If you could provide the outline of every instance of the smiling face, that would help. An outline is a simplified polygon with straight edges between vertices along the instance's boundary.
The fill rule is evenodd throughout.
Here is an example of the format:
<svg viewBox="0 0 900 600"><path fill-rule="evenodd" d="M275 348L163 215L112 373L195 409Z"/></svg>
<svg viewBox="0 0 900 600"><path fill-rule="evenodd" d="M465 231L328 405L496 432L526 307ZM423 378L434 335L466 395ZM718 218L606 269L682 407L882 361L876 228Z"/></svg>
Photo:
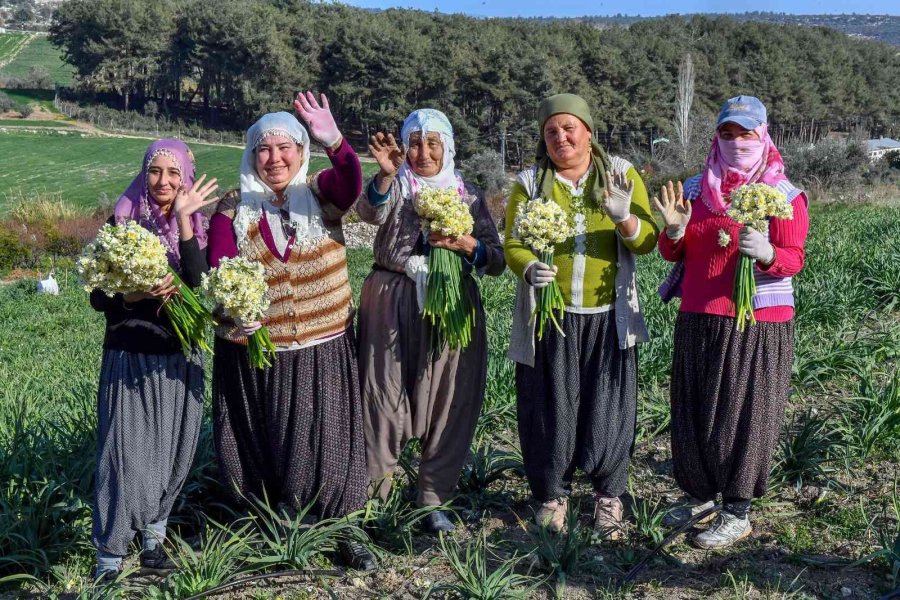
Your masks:
<svg viewBox="0 0 900 600"><path fill-rule="evenodd" d="M443 167L443 161L444 147L439 134L435 132L430 132L423 136L421 132L415 132L410 135L409 146L407 153L407 159L414 172L418 175L424 177L431 177L437 175Z"/></svg>
<svg viewBox="0 0 900 600"><path fill-rule="evenodd" d="M173 202L182 184L182 174L174 160L165 154L159 154L150 163L147 173L147 180L149 193L160 207L165 211Z"/></svg>
<svg viewBox="0 0 900 600"><path fill-rule="evenodd" d="M591 134L587 127L580 119L573 115L565 113L559 113L548 118L543 127L543 138L546 145L549 157L559 170L565 170L579 167L584 165L590 160Z"/></svg>
<svg viewBox="0 0 900 600"><path fill-rule="evenodd" d="M290 139L283 136L271 135L264 138L256 148L255 153L255 165L256 171L260 178L276 193L283 191L297 174L302 166L304 161L303 148Z"/></svg>

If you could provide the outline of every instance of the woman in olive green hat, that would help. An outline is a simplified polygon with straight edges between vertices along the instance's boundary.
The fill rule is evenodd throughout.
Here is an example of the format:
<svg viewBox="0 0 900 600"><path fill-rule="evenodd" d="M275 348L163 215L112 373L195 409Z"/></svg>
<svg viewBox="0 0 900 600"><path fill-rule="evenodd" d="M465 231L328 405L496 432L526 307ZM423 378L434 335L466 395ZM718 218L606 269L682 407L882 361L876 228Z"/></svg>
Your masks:
<svg viewBox="0 0 900 600"><path fill-rule="evenodd" d="M556 532L565 528L565 514L575 468L581 468L591 479L595 493L594 528L613 540L621 536L623 509L619 496L625 491L635 428L637 372L635 345L649 338L638 304L634 255L652 252L659 232L651 216L646 188L633 166L622 158L608 156L591 138L594 125L587 102L573 94L559 94L546 99L539 108L540 135L535 166L522 172L512 190L507 207L504 256L519 279L509 355L516 363L519 434L527 477L534 497L542 503L535 520ZM536 254L518 238L514 223L520 205L536 198L554 201L567 212L574 227L574 236L555 246L553 269L541 262ZM556 280L566 304L561 333L551 326L540 341L535 338L535 291Z"/></svg>

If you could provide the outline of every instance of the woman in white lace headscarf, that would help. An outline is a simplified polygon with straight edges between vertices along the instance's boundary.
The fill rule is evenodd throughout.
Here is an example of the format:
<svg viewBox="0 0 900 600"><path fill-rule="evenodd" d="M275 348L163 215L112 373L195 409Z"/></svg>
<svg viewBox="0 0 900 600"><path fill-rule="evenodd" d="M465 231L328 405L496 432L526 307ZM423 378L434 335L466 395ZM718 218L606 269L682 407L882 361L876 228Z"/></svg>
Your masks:
<svg viewBox="0 0 900 600"><path fill-rule="evenodd" d="M239 500L257 497L296 510L315 502L312 512L322 518L339 517L361 508L365 501L367 483L361 406L352 330L353 311L341 217L351 207L360 191L362 178L359 159L339 131L323 95L321 107L311 93L298 95L297 109L308 124L313 137L325 148L333 167L309 176L310 135L294 116L285 112L266 114L249 129L241 166L240 191L225 198L210 222L210 265L217 266L222 258L240 256L264 265L270 303L264 322L278 351L271 367L256 370L248 360L247 337L260 327L261 323L224 323L217 328L213 374L213 412L217 456L225 484ZM354 541L340 548L351 566L367 570L375 567L374 555Z"/></svg>
<svg viewBox="0 0 900 600"><path fill-rule="evenodd" d="M436 507L451 499L469 449L484 395L487 366L487 340L478 286L471 274L500 276L505 267L501 243L481 191L465 181L455 167L453 129L445 115L435 109L420 109L407 116L401 131L405 153L391 136L380 133L372 138L370 149L380 168L356 205L362 220L380 226L374 243L375 265L361 293L359 358L369 472L380 496L389 494L392 474L404 445L412 438L420 438L422 450L418 479L418 505ZM462 257L464 290L477 312L470 345L462 349L433 345L439 331L422 317L430 247L442 247L455 252ZM472 234L453 239L433 232L425 238L413 203L419 191L427 187L454 189L468 206L475 223ZM434 511L425 519L426 526L435 531L449 531L455 527L443 511Z"/></svg>

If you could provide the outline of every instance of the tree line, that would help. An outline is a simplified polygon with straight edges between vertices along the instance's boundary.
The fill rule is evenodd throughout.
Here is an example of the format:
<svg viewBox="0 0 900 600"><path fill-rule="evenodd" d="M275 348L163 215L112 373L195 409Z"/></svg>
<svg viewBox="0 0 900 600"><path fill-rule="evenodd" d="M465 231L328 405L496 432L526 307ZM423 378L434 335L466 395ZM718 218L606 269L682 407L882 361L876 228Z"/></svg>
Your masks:
<svg viewBox="0 0 900 600"><path fill-rule="evenodd" d="M679 65L690 52L695 75L692 117L699 123L711 122L722 100L741 93L759 96L767 105L773 123L790 123L865 117L877 127L894 128L900 123L900 62L895 47L851 38L829 29L737 21L724 17L670 17L640 21L625 28L598 28L587 23L517 19L482 19L409 10L370 11L341 5L289 0L161 0L151 3L134 0L69 0L56 11L50 37L77 71L77 87L86 94L112 94L123 109L140 109L151 100L162 114L194 117L208 126L242 128L265 111L285 109L294 91L308 88L326 91L341 126L360 137L382 129L394 130L411 109L428 105L445 111L458 131L458 148L464 156L485 147L499 148L502 135L511 163L532 154L539 100L560 91L579 93L591 104L598 133L625 145L629 137L673 134Z"/></svg>

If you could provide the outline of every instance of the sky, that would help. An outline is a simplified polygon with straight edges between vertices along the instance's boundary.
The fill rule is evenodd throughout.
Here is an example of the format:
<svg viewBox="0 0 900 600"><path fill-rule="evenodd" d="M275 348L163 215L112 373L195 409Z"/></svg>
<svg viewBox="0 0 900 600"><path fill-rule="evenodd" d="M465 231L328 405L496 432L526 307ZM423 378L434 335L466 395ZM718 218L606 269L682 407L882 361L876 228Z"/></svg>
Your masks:
<svg viewBox="0 0 900 600"><path fill-rule="evenodd" d="M650 16L656 16L675 13L728 13L754 11L781 12L795 14L832 14L843 13L900 15L900 0L813 0L754 0L750 2L737 2L722 0L630 0L626 2L611 0L554 0L550 3L546 0L345 0L348 4L370 8L386 8L393 7L410 8L447 13L463 13L475 16L490 17L530 17L545 16L568 17L592 15L602 16L620 14Z"/></svg>

